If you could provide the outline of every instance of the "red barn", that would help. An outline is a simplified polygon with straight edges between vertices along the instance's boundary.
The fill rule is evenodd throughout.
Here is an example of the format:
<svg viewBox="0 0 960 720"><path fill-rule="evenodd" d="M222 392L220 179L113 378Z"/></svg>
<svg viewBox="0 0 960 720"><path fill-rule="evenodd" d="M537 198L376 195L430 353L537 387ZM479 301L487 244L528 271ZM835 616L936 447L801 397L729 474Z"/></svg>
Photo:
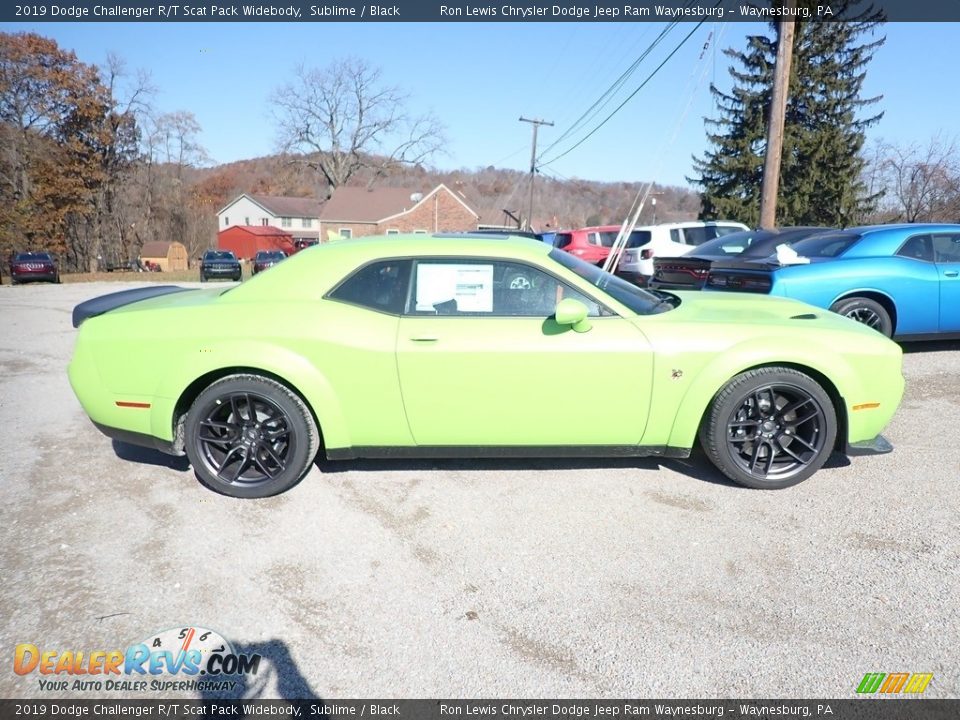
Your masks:
<svg viewBox="0 0 960 720"><path fill-rule="evenodd" d="M223 230L218 233L218 249L232 251L239 258L252 259L258 251L279 249L291 255L294 251L293 236L287 231L270 226L246 226L236 225Z"/></svg>

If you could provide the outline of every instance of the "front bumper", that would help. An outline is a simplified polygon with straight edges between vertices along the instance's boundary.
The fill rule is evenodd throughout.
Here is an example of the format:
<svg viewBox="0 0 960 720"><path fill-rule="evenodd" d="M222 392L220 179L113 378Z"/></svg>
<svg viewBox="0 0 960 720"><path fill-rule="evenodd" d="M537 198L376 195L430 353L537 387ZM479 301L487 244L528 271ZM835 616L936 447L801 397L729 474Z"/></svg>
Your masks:
<svg viewBox="0 0 960 720"><path fill-rule="evenodd" d="M201 273L208 278L216 277L219 278L229 278L238 279L242 276L242 271L240 267L230 268L222 268L211 267L201 269Z"/></svg>
<svg viewBox="0 0 960 720"><path fill-rule="evenodd" d="M55 282L57 278L57 274L56 270L40 270L36 271L16 271L11 273L11 278L18 282L40 281Z"/></svg>
<svg viewBox="0 0 960 720"><path fill-rule="evenodd" d="M878 435L872 439L845 444L845 454L848 456L860 456L886 454L893 451L893 445L882 435Z"/></svg>
<svg viewBox="0 0 960 720"><path fill-rule="evenodd" d="M128 444L157 450L165 454L175 456L184 456L184 451L173 443L147 434L107 426L93 421L94 426L102 433L113 440Z"/></svg>

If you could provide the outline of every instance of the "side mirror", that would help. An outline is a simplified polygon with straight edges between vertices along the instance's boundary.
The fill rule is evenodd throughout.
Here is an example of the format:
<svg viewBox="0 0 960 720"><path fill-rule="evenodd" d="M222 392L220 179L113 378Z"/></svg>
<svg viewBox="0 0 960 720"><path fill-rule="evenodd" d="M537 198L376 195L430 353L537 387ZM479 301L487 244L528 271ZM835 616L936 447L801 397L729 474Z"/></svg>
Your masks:
<svg viewBox="0 0 960 720"><path fill-rule="evenodd" d="M559 325L570 326L576 332L582 333L590 330L592 326L587 318L589 312L587 306L578 300L571 298L567 298L562 300L557 304L555 312L555 320Z"/></svg>

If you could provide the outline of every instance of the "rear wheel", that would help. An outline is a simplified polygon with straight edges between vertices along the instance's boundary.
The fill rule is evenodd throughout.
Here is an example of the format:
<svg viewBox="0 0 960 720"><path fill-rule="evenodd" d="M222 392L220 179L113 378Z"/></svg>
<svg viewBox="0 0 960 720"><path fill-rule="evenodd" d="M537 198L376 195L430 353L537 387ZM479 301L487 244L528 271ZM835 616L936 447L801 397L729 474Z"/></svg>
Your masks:
<svg viewBox="0 0 960 720"><path fill-rule="evenodd" d="M837 302L830 307L831 311L849 318L866 325L888 337L892 336L893 328L890 315L881 304L871 299L862 297L852 297Z"/></svg>
<svg viewBox="0 0 960 720"><path fill-rule="evenodd" d="M237 374L215 381L199 395L188 411L184 428L186 452L200 481L220 494L241 498L262 498L278 494L290 488L305 476L318 451L319 435L312 415L303 400L287 387L271 379L252 374Z"/></svg>
<svg viewBox="0 0 960 720"><path fill-rule="evenodd" d="M770 367L745 372L733 378L714 398L700 431L701 444L713 464L734 482L752 488L779 489L798 484L812 475L822 466L832 452L837 432L836 412L830 397L818 383L808 376L791 368Z"/></svg>

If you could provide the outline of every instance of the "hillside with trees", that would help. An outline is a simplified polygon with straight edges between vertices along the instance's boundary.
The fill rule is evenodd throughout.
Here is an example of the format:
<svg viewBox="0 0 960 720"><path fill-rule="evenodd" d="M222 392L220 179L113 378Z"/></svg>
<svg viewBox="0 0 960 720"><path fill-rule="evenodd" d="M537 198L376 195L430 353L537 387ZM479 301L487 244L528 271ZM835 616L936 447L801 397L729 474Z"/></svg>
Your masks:
<svg viewBox="0 0 960 720"><path fill-rule="evenodd" d="M91 270L100 262L133 259L147 241L182 241L193 258L216 242L216 211L243 192L326 199L337 185L398 187L424 193L441 183L461 194L486 224L514 226L529 213L529 173L493 167L442 170L430 164L447 131L432 116L408 116L403 107L404 95L394 88L377 88L379 73L356 59L335 63L320 71L305 69L295 78L304 95L312 83L315 102L343 113L326 129L315 128L311 107L289 106L277 120L280 149L276 155L213 166L200 141L202 128L189 110L160 111L153 106L156 91L147 75L128 71L122 59L111 56L100 66L85 64L53 41L33 33L0 33L0 260L17 250L49 250L59 255L64 270ZM960 221L960 172L954 139L936 137L926 147L882 142L864 151L863 131L879 114L858 118L857 112L873 102L858 95L865 64L877 43L857 40L873 25L813 22L798 33L792 125L785 152L779 221L785 224L850 224L861 221ZM708 136L714 147L696 163L702 194L687 188L655 186L639 222L643 224L712 216L755 224L769 75L774 40L757 36L746 50L727 53L744 67L734 71L741 85L721 98L722 115ZM536 178L532 226L544 230L622 223L638 194L647 189L646 181L607 183L542 174ZM332 103L336 92L353 94L355 102Z"/></svg>

